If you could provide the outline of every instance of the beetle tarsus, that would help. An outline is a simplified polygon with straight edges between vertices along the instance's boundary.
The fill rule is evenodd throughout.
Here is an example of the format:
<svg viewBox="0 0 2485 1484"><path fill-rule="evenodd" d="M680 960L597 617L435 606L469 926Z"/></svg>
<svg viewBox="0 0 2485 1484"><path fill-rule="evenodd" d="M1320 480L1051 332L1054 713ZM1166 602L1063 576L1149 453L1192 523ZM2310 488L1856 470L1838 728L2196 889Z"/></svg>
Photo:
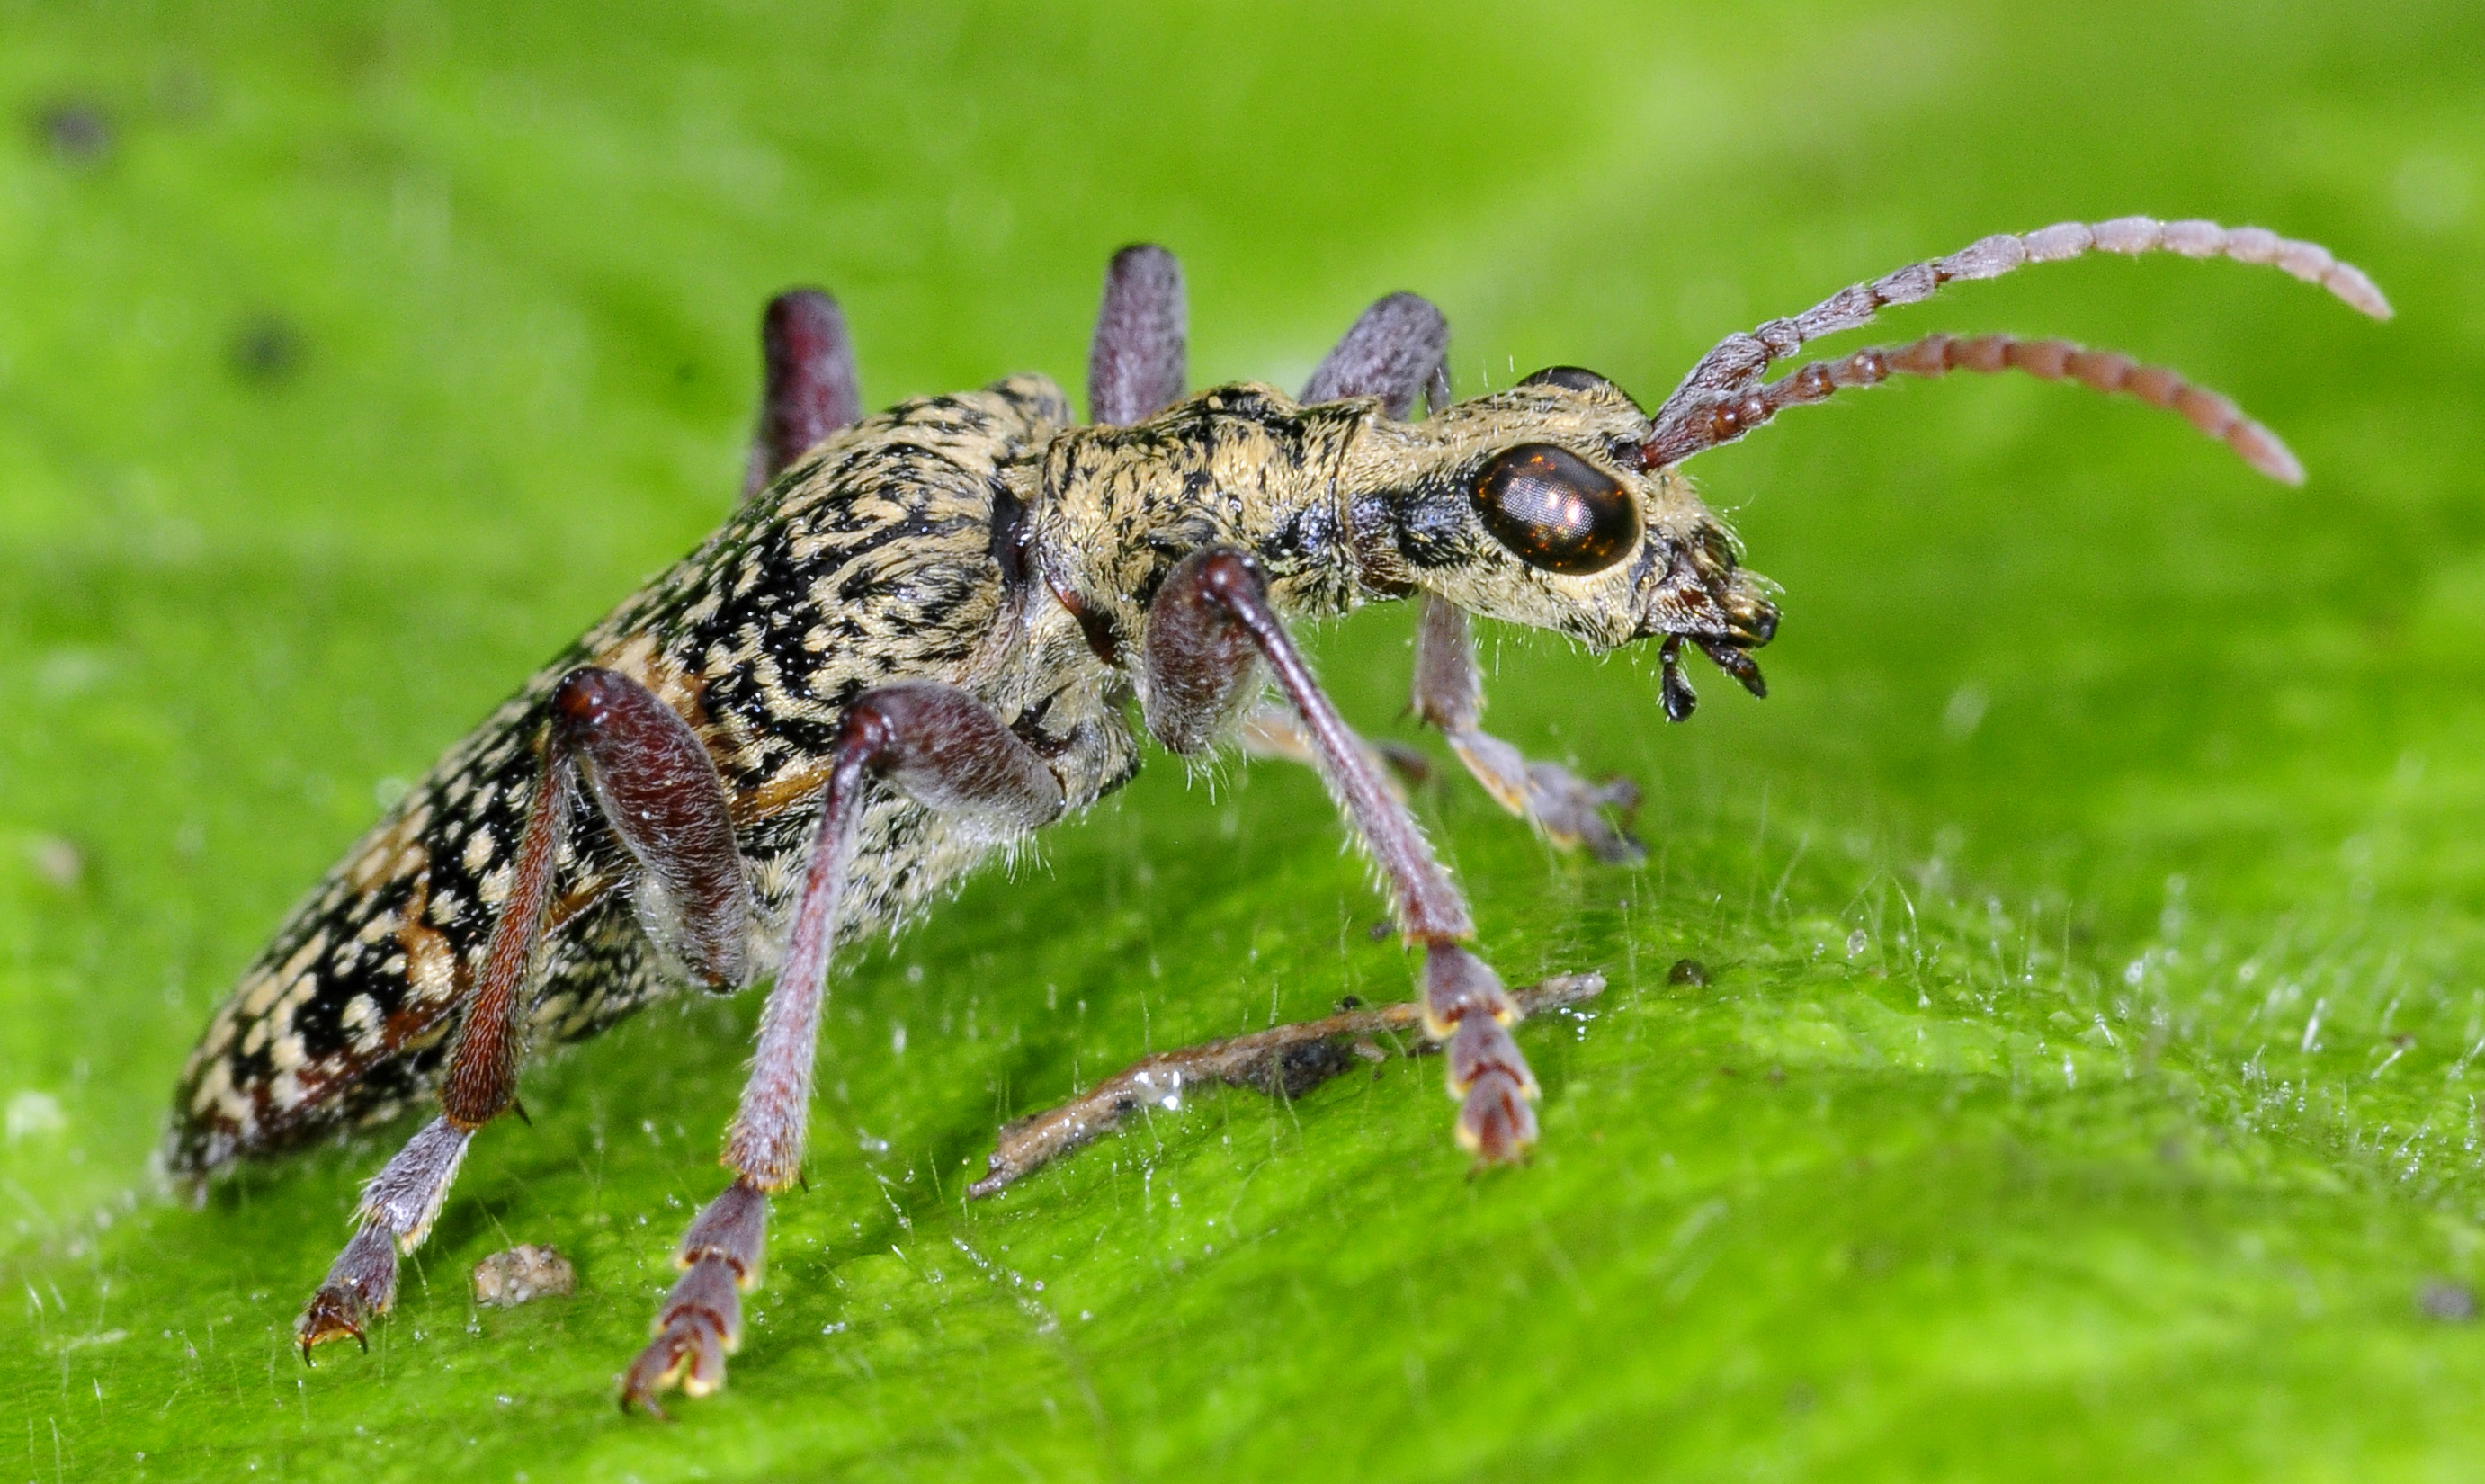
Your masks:
<svg viewBox="0 0 2485 1484"><path fill-rule="evenodd" d="M380 1223L365 1220L295 1322L295 1341L306 1364L312 1363L313 1351L318 1345L346 1338L354 1339L366 1354L369 1348L365 1329L369 1319L392 1306L396 1286L397 1255L391 1233Z"/></svg>

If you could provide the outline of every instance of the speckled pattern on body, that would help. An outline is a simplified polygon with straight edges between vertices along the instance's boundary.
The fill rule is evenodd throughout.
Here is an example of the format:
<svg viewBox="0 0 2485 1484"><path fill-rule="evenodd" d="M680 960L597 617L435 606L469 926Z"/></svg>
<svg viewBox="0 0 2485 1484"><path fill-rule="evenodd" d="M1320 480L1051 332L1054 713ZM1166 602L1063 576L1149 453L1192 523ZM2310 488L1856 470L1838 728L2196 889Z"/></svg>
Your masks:
<svg viewBox="0 0 2485 1484"><path fill-rule="evenodd" d="M184 1070L166 1156L175 1174L197 1177L240 1157L279 1153L340 1126L370 1125L418 1105L434 1087L512 870L553 689L577 665L598 664L640 679L693 723L728 787L738 838L762 902L761 957L778 938L818 804L822 759L842 703L890 678L938 677L971 689L1054 762L1074 804L1087 804L1130 776L1136 751L1108 692L1115 684L1057 605L1031 603L995 557L994 501L1072 420L1066 398L1047 379L1023 376L980 392L911 401L822 444L694 552L544 667L405 796L293 912L217 1014ZM578 810L561 851L552 930L540 953L531 1021L536 1041L587 1037L681 982L642 924L627 886L632 863L597 811ZM847 940L887 930L984 857L989 843L892 794L870 808L841 921Z"/></svg>
<svg viewBox="0 0 2485 1484"><path fill-rule="evenodd" d="M1220 541L1252 550L1289 615L1325 616L1487 567L1498 592L1470 600L1478 611L1523 620L1618 607L1639 612L1686 582L1702 602L1727 548L1697 546L1703 570L1644 561L1593 579L1626 601L1581 607L1575 578L1544 581L1471 528L1463 486L1512 416L1602 451L1645 430L1644 414L1613 388L1517 387L1414 426L1395 422L1369 397L1306 408L1264 385L1215 388L1133 426L1074 426L1067 399L1049 379L1024 375L980 392L913 401L858 425L813 450L693 553L555 658L433 769L299 905L217 1014L184 1071L166 1160L184 1178L398 1115L436 1087L500 904L507 894L554 689L578 665L601 665L642 681L690 723L719 768L762 910L752 948L763 977L780 948L840 709L860 692L894 679L936 678L968 688L1051 762L1074 810L1119 786L1138 766L1124 641L1139 631L1148 600L1183 555ZM662 951L663 927L633 894L634 863L596 810L572 814L529 1018L536 1043L585 1038L683 982ZM1007 841L885 791L866 812L839 921L842 943L891 929ZM1714 529L1685 482L1662 472L1647 481L1649 521ZM1579 634L1608 645L1631 638L1628 628Z"/></svg>

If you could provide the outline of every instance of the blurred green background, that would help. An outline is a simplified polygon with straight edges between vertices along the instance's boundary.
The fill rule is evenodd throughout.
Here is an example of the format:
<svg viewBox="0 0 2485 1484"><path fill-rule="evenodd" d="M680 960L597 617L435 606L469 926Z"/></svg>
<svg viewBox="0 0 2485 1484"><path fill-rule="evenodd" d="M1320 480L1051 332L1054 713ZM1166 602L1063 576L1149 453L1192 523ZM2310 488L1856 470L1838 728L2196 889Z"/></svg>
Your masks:
<svg viewBox="0 0 2485 1484"><path fill-rule="evenodd" d="M1210 6L33 5L0 2L0 1474L32 1478L2471 1478L2485 1469L2485 745L2484 14L2473 4L2313 5ZM715 523L737 483L765 294L817 281L848 307L873 404L1037 368L1074 380L1108 251L1161 239L1188 269L1195 377L1297 380L1364 302L1403 286L1448 310L1462 392L1570 361L1657 397L1715 337L1988 232L2131 211L2256 223L2325 241L2373 273L2400 309L2384 327L2273 271L2174 261L2089 261L1960 289L1888 328L2058 332L2170 363L2233 395L2303 455L2310 482L2278 488L2163 414L2024 380L1898 386L1801 414L1694 467L1787 595L1764 704L1713 678L1690 726L1659 723L1652 666L1513 634L1494 643L1496 730L1648 789L1644 871L1555 856L1463 785L1423 799L1506 975L1603 966L1606 998L1521 1033L1547 1089L1534 1166L1470 1181L1431 1063L1345 1078L1289 1108L1236 1094L1161 1115L986 1204L959 1198L992 1128L1152 1049L1406 992L1406 969L1312 778L1256 768L1211 791L1166 763L835 985L807 1194L778 1203L769 1279L728 1389L662 1427L613 1409L611 1380L642 1339L678 1229L708 1193L758 997L659 1010L529 1075L532 1125L492 1129L372 1351L302 1369L286 1336L383 1143L259 1171L196 1213L161 1201L146 1166L179 1058L251 951L380 806L546 655ZM1391 608L1314 637L1341 702L1377 729L1401 710L1409 613ZM471 1306L467 1268L515 1240L572 1253L582 1292L506 1313Z"/></svg>

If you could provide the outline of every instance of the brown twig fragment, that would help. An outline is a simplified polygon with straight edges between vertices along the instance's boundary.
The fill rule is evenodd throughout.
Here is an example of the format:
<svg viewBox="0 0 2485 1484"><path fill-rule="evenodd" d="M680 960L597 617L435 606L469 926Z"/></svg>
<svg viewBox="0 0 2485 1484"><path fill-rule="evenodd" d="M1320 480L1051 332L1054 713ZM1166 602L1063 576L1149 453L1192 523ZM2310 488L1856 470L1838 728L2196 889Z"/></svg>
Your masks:
<svg viewBox="0 0 2485 1484"><path fill-rule="evenodd" d="M1405 1055L1427 1055L1442 1049L1423 1031L1423 1003L1410 1002L1372 1009L1357 1009L1148 1057L1065 1104L1008 1123L999 1132L984 1176L968 1187L970 1197L987 1197L1034 1170L1117 1128L1130 1113L1148 1104L1170 1108L1193 1086L1223 1084L1295 1098L1348 1069L1372 1036L1408 1032ZM1523 1015L1570 1004L1600 995L1606 984L1601 973L1557 976L1511 992Z"/></svg>

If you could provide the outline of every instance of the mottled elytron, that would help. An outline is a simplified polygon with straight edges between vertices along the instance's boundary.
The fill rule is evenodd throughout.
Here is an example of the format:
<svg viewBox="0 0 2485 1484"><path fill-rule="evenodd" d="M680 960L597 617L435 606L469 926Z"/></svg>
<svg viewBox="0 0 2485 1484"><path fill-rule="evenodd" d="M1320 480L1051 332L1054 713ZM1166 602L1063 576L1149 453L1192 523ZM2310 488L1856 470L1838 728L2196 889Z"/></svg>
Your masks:
<svg viewBox="0 0 2485 1484"><path fill-rule="evenodd" d="M1484 732L1469 615L1560 631L1597 649L1655 641L1668 717L1691 712L1679 653L1694 646L1754 693L1779 614L1679 466L1794 407L1896 375L2013 369L2120 392L2179 413L2275 479L2302 477L2283 446L2224 399L2166 371L2054 341L1936 336L1766 375L1804 345L1958 282L2096 251L2216 256L2280 267L2379 317L2389 307L2364 276L2320 248L2257 230L2131 218L1986 238L1718 343L1652 415L1602 376L1557 367L1468 401L1449 402L1442 316L1412 294L1382 298L1350 329L1297 398L1244 383L1188 396L1182 282L1161 249L1128 248L1111 262L1089 366L1089 423L1051 380L1027 375L860 417L844 321L825 294L784 294L764 317L767 387L743 504L711 537L547 665L410 792L297 908L212 1021L181 1078L166 1159L187 1180L428 1104L436 1113L365 1188L355 1233L298 1320L300 1347L362 1333L440 1210L473 1133L511 1106L528 1046L583 1037L685 982L722 993L771 980L748 1087L724 1143L731 1182L692 1223L653 1340L620 1380L624 1405L717 1387L741 1330L738 1292L757 1280L768 1199L799 1179L825 976L834 950L905 921L1002 846L1118 787L1140 764L1139 734L1188 756L1239 736L1316 764L1376 866L1419 966L1416 1003L1398 1013L1445 1050L1459 1140L1486 1164L1516 1160L1536 1138L1535 1084L1512 1031L1524 1006L1470 948L1471 918L1380 763L1332 708L1289 637L1287 622L1410 595L1421 600L1413 707L1495 798L1561 842L1628 861L1627 784L1593 785ZM1093 1130L1056 1116L1029 1154L997 1155L983 1190Z"/></svg>

